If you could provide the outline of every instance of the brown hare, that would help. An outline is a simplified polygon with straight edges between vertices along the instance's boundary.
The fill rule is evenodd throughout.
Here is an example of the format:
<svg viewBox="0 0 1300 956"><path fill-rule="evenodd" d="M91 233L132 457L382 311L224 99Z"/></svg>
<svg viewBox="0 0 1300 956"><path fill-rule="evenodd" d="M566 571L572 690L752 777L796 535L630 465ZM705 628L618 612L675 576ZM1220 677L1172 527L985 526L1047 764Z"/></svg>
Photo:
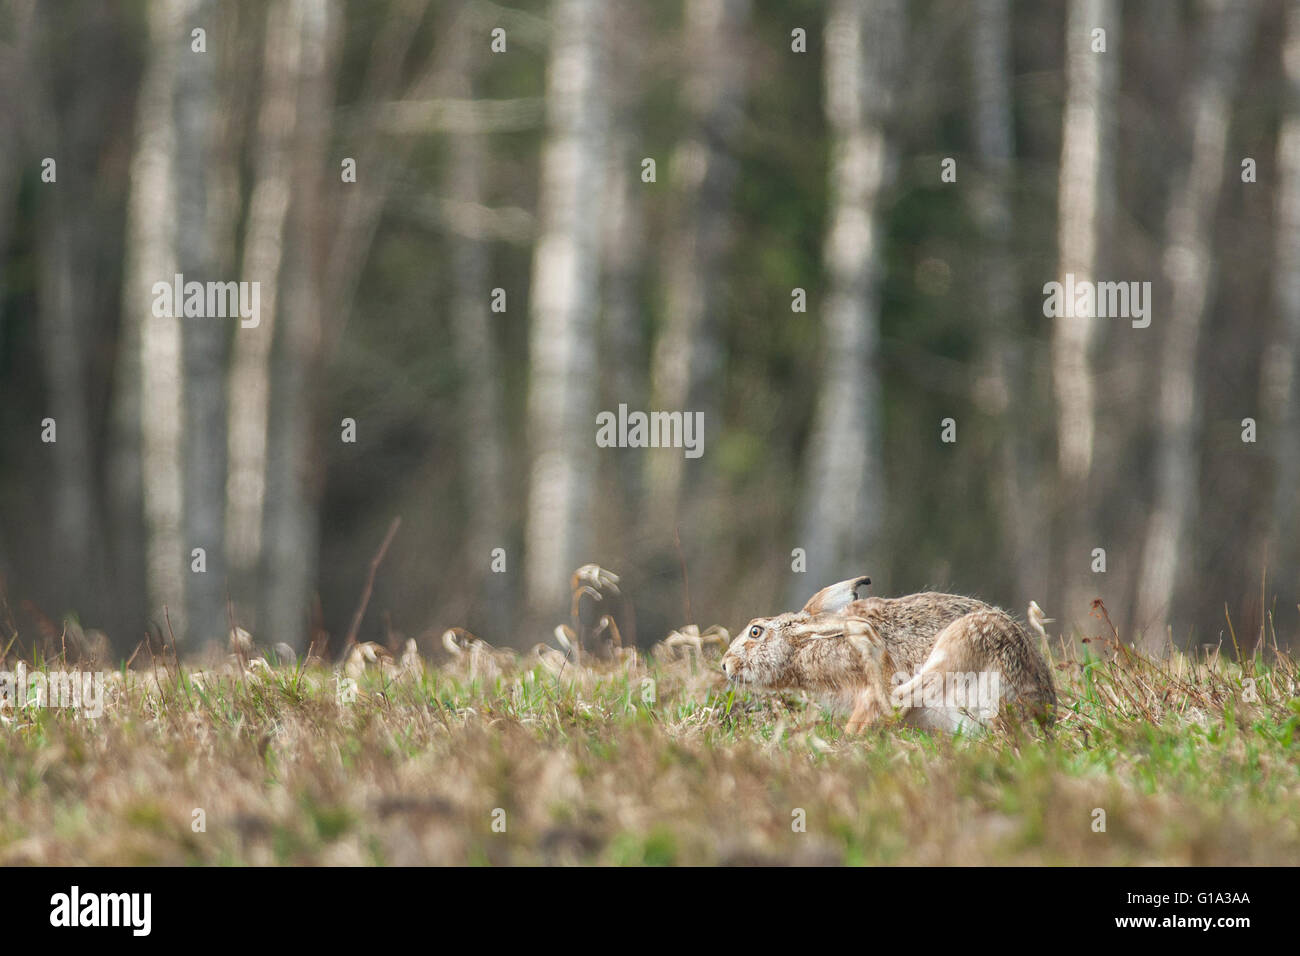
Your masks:
<svg viewBox="0 0 1300 956"><path fill-rule="evenodd" d="M846 730L856 732L893 715L912 727L949 732L983 730L1003 715L1025 711L1039 721L1051 723L1056 697L1048 665L1023 626L1008 613L972 598L932 591L890 599L857 596L870 579L861 577L840 582L815 594L802 610L753 620L727 650L721 665L728 679L735 684L769 690L802 690L817 696L832 709L852 712Z"/></svg>

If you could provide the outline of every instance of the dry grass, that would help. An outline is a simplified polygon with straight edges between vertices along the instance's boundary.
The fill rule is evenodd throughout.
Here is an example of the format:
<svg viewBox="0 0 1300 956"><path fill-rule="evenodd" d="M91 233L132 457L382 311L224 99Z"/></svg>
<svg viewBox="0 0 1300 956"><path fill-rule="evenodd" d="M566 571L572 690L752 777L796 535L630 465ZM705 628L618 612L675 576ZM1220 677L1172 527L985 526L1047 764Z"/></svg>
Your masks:
<svg viewBox="0 0 1300 956"><path fill-rule="evenodd" d="M1092 644L1055 665L1063 710L1054 734L950 739L892 728L846 739L835 720L799 700L737 697L719 683L714 648L703 661L637 662L595 670L568 664L559 675L535 658L493 663L493 677L451 668L400 672L383 659L361 673L355 703L339 702L339 674L319 666L302 671L234 666L199 676L152 669L111 673L104 716L96 721L51 709L6 710L0 731L0 864L511 864L530 863L1213 864L1292 863L1300 857L1297 665L1275 650L1239 665L1218 654L1157 663L1115 643ZM1093 832L1096 808L1106 811L1106 832ZM206 831L193 829L195 808L205 811ZM504 810L505 833L492 828L496 809ZM799 809L807 830L794 832Z"/></svg>

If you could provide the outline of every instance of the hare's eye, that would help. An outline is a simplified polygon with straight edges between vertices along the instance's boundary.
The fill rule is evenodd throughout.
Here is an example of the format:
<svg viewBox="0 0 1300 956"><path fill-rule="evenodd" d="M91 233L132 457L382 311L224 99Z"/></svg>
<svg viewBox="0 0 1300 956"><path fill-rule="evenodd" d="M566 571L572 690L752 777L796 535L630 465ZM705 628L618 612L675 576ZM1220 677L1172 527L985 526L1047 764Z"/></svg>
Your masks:
<svg viewBox="0 0 1300 956"><path fill-rule="evenodd" d="M758 638L762 636L763 632L763 628L758 625L753 625L749 631L749 636L752 638Z"/></svg>

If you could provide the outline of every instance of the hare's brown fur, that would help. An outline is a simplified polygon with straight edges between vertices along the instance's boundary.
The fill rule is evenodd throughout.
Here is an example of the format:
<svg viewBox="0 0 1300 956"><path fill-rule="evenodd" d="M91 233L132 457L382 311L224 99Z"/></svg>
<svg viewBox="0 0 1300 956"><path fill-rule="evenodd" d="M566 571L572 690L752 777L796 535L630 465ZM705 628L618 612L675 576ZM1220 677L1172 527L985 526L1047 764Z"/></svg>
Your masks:
<svg viewBox="0 0 1300 956"><path fill-rule="evenodd" d="M930 591L898 598L857 598L856 591L867 578L857 578L831 586L812 597L803 610L754 620L727 650L722 667L730 680L762 689L798 689L817 694L853 711L847 729L855 732L893 712L910 724L931 729L954 729L972 724L985 725L986 715L969 717L961 707L917 705L937 682L952 682L952 675L994 675L1000 701L1050 722L1056 699L1050 669L1022 624L1006 612L973 598Z"/></svg>

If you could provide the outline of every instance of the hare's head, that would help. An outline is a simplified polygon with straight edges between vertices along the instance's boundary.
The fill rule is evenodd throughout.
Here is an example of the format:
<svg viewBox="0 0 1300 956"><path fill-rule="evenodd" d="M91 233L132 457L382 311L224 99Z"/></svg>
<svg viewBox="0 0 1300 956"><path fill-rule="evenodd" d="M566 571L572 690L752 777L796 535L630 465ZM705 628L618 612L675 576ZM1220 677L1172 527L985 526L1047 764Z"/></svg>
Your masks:
<svg viewBox="0 0 1300 956"><path fill-rule="evenodd" d="M832 648L823 642L836 638L842 639L834 652L851 653L861 630L839 613L857 598L858 589L870 583L870 578L860 577L844 581L818 592L801 610L752 620L731 644L722 659L721 666L729 681L758 688L803 687L816 679L809 669L830 661L823 660ZM846 637L850 639L848 648L842 646Z"/></svg>
<svg viewBox="0 0 1300 956"><path fill-rule="evenodd" d="M886 648L869 620L830 612L816 615L799 612L751 621L744 633L731 644L720 663L730 682L764 690L790 689L832 690L859 685L878 672Z"/></svg>
<svg viewBox="0 0 1300 956"><path fill-rule="evenodd" d="M775 687L781 685L781 676L787 672L796 647L805 637L805 629L810 615L799 612L752 620L728 648L721 661L722 668L729 681L760 687Z"/></svg>

